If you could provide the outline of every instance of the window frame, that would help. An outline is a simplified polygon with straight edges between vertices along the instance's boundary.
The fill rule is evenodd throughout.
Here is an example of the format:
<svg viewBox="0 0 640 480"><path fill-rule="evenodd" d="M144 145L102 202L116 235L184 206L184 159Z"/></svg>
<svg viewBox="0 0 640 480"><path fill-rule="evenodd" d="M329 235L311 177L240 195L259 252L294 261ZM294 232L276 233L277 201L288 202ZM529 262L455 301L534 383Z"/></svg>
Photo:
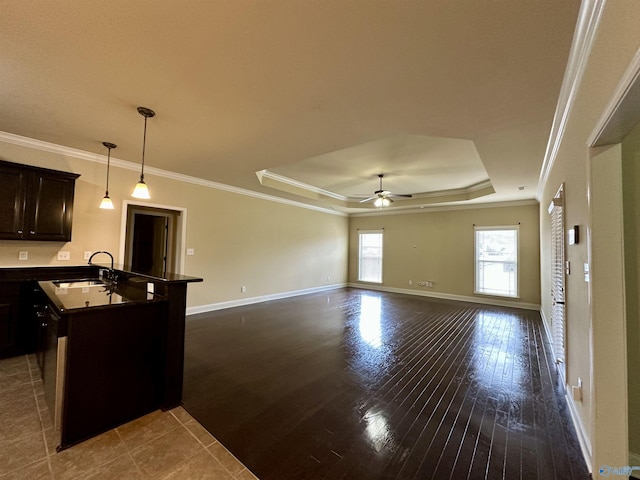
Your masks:
<svg viewBox="0 0 640 480"><path fill-rule="evenodd" d="M478 226L474 225L474 294L516 299L520 298L520 224L516 225L490 226ZM486 286L482 289L479 287L480 271L480 262L484 262L479 257L478 232L483 231L515 231L515 271L515 290L514 294L508 293L500 293L494 290L489 292ZM495 259L494 262L500 262ZM505 260L501 262L507 263Z"/></svg>
<svg viewBox="0 0 640 480"><path fill-rule="evenodd" d="M384 229L373 229L371 230L358 230L358 282L362 282L374 284L383 284L383 278L384 242ZM363 235L368 235L371 234L378 234L381 236L380 255L380 281L368 280L364 280L362 277L363 273L362 262L362 245Z"/></svg>

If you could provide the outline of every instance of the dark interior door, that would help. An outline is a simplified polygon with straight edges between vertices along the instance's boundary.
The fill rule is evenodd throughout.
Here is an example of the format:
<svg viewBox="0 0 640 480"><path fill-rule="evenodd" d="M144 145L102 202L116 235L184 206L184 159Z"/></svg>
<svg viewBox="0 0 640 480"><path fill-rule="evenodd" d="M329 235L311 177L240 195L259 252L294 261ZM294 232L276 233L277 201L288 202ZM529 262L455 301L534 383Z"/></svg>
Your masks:
<svg viewBox="0 0 640 480"><path fill-rule="evenodd" d="M167 249L168 218L164 216L151 215L136 213L133 231L132 260L132 269L137 272L143 273L156 276L163 276L166 271Z"/></svg>

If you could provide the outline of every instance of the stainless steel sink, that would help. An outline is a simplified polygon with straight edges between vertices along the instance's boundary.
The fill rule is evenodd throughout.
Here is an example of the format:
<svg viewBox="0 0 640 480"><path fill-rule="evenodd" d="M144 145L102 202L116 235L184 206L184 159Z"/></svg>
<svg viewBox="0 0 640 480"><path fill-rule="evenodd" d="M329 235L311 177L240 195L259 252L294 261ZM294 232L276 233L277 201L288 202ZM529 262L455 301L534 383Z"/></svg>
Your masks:
<svg viewBox="0 0 640 480"><path fill-rule="evenodd" d="M98 279L80 279L76 280L59 280L51 282L57 287L62 289L79 288L83 288L101 286L105 286L105 284L102 280Z"/></svg>

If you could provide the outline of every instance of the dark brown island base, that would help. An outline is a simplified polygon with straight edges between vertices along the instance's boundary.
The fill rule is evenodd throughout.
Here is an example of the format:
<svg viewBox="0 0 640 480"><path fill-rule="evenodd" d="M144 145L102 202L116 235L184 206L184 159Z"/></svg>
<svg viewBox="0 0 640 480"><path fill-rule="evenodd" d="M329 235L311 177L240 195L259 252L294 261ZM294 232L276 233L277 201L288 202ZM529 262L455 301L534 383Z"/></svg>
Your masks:
<svg viewBox="0 0 640 480"><path fill-rule="evenodd" d="M187 284L203 279L168 273L162 277L143 275L121 267L114 268L91 264L87 266L67 267L0 268L0 358L35 352L43 381L45 396L59 440L58 451L158 409L168 410L182 404L185 317Z"/></svg>

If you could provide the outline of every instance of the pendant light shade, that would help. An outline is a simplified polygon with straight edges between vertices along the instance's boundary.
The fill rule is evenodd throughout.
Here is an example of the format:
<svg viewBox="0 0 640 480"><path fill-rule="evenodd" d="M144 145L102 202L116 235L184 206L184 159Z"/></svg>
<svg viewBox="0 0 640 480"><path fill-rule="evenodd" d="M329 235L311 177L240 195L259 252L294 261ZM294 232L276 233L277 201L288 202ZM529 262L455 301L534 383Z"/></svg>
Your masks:
<svg viewBox="0 0 640 480"><path fill-rule="evenodd" d="M113 210L114 206L112 201L109 196L109 182L110 160L110 151L118 146L114 144L109 142L103 142L103 144L108 150L107 168L106 183L105 195L100 204L99 209L108 209Z"/></svg>
<svg viewBox="0 0 640 480"><path fill-rule="evenodd" d="M150 196L148 188L146 184L142 178L141 178L136 185L132 194L132 197L142 199L150 199Z"/></svg>
<svg viewBox="0 0 640 480"><path fill-rule="evenodd" d="M102 200L100 204L99 208L113 210L114 206L112 201L109 196L105 196Z"/></svg>
<svg viewBox="0 0 640 480"><path fill-rule="evenodd" d="M140 179L136 185L132 195L134 198L145 199L150 199L150 196L148 188L144 180L144 163L145 157L146 137L147 119L151 117L155 116L155 112L152 110L145 107L138 107L137 109L138 113L144 117L144 128L142 152L142 158Z"/></svg>

